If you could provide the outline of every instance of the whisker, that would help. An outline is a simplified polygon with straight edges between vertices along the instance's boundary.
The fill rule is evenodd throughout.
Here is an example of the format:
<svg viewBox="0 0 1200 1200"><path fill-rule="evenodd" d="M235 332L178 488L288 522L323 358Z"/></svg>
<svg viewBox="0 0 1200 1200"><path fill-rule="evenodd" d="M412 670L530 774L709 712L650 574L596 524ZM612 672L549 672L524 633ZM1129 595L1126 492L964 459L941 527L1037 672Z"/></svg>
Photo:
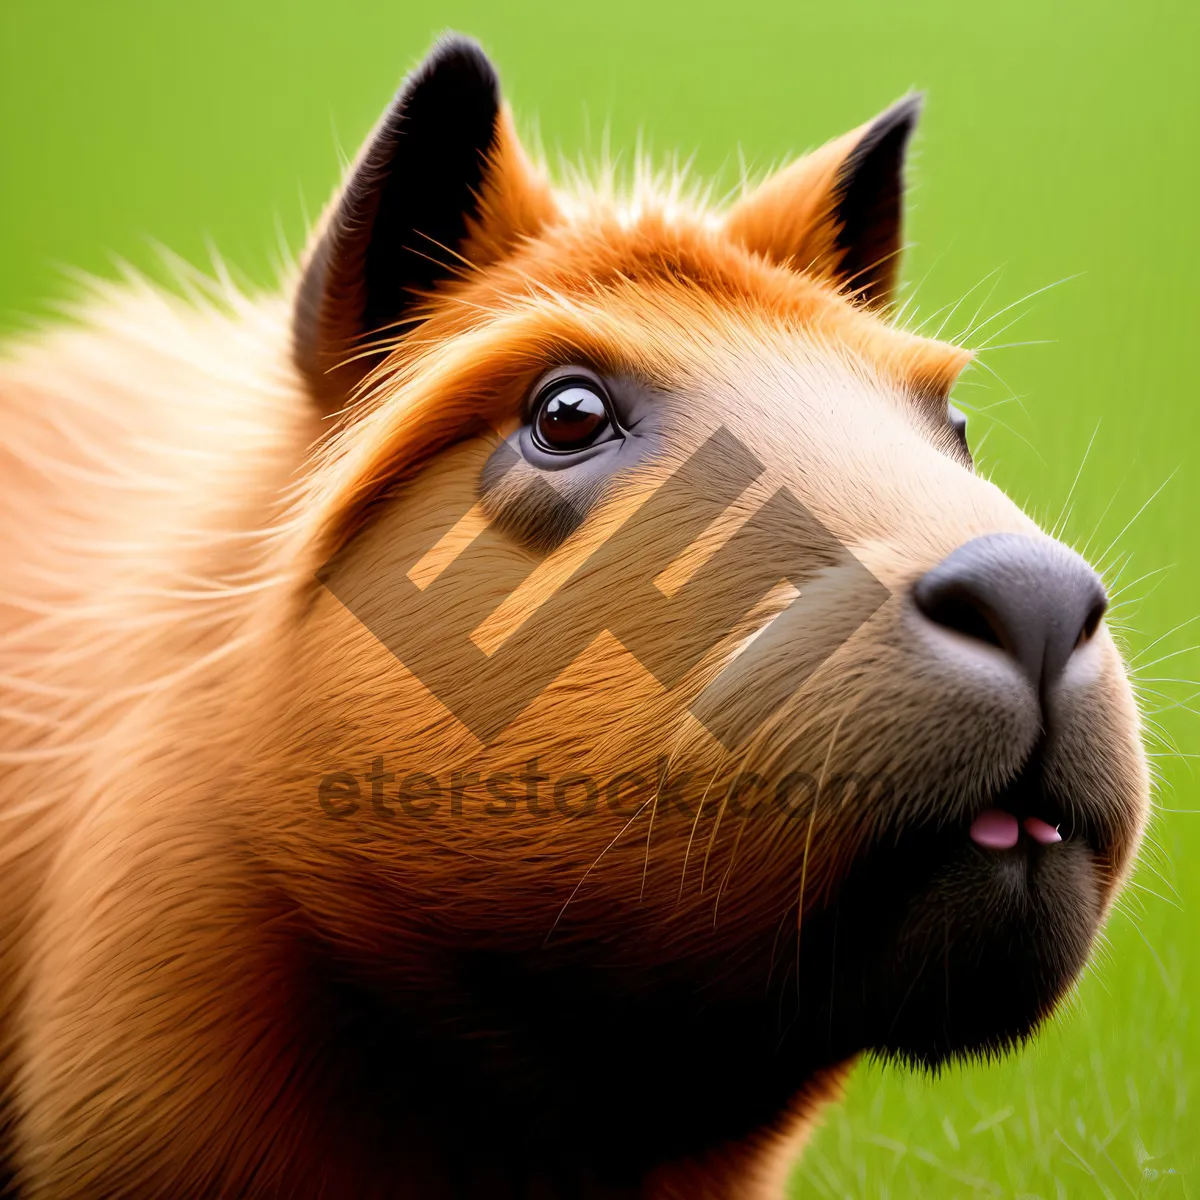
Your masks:
<svg viewBox="0 0 1200 1200"><path fill-rule="evenodd" d="M551 937L569 906L591 873L603 858L616 844L623 835L651 802L649 797L630 818L622 828L605 847L584 873L559 911L543 942L543 947L548 945Z"/></svg>
<svg viewBox="0 0 1200 1200"><path fill-rule="evenodd" d="M971 328L960 335L960 340L965 341L977 334L991 323L1020 305L1062 285L1081 277L1082 273L1078 272L1062 278L1026 294L997 312L978 325Z"/></svg>
<svg viewBox="0 0 1200 1200"><path fill-rule="evenodd" d="M820 776L811 807L809 819L806 830L797 903L796 954L796 980L798 992L800 987L800 957L804 910L804 903L810 850L817 811L838 737L845 718L854 706L849 703L843 710L831 734Z"/></svg>
<svg viewBox="0 0 1200 1200"><path fill-rule="evenodd" d="M1115 545L1133 525L1173 479L1177 472L1177 468L1162 483L1129 520L1117 535L1112 540L1102 554L1098 556L1101 560L1106 557Z"/></svg>
<svg viewBox="0 0 1200 1200"><path fill-rule="evenodd" d="M1067 515L1078 484L1088 460L1100 428L1100 421L1098 420L1094 428L1079 466L1072 481L1058 518L1054 524L1053 536L1059 536L1060 529Z"/></svg>

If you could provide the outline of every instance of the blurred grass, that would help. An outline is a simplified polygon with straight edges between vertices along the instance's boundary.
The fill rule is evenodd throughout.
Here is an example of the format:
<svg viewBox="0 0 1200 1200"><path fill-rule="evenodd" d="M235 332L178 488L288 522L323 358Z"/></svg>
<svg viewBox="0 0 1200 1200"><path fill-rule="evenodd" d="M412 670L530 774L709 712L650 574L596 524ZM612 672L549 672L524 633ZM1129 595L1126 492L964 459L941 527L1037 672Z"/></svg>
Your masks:
<svg viewBox="0 0 1200 1200"><path fill-rule="evenodd" d="M970 343L994 346L958 389L984 469L1038 516L1053 523L1070 497L1065 536L1101 559L1119 593L1116 615L1139 671L1162 786L1147 856L1075 1001L1034 1045L1001 1065L952 1069L934 1081L867 1063L815 1138L795 1179L796 1197L1186 1197L1198 1194L1200 1030L1197 1025L1200 795L1193 772L1198 664L1196 531L1200 397L1192 355L1200 311L1196 279L1200 7L1181 1L964 4L852 0L821 6L776 0L734 6L699 0L687 7L621 0L591 6L527 3L232 0L168 4L147 0L4 0L0 12L0 329L20 328L66 292L64 265L110 274L116 256L161 275L151 237L203 266L214 246L253 286L271 283L283 246L298 247L304 227L405 70L445 26L476 33L498 61L522 126L536 124L551 155L598 154L607 135L626 158L643 131L650 148L695 157L696 171L736 185L741 155L757 171L864 120L913 85L930 94L916 156L907 279L920 282L911 304L930 332L959 333L982 320Z"/></svg>

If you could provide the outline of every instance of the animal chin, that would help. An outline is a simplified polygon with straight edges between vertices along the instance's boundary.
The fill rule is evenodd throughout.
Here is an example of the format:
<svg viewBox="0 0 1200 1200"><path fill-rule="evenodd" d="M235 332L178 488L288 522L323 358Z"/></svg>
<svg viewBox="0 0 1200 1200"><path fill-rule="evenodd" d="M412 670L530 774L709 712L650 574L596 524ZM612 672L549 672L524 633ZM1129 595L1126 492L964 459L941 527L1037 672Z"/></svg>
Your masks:
<svg viewBox="0 0 1200 1200"><path fill-rule="evenodd" d="M856 1002L845 987L846 1008L830 1017L857 1020L867 1048L921 1066L936 1066L955 1056L989 1056L1023 1040L1048 1015L1082 969L1103 912L1103 831L1073 816L1046 791L1041 764L1035 761L999 793L985 798L973 814L954 824L911 829L864 857L844 886L838 904L838 925L853 927L863 949L855 974L864 999Z"/></svg>

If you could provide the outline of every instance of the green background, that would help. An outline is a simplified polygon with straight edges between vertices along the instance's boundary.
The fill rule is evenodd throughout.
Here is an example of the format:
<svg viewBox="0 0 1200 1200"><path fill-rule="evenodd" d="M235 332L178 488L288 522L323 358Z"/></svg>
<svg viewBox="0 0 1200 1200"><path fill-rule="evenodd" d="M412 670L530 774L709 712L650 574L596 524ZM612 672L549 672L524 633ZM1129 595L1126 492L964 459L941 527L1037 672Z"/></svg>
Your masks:
<svg viewBox="0 0 1200 1200"><path fill-rule="evenodd" d="M20 329L67 293L66 266L111 275L118 256L161 276L155 241L202 265L215 247L251 285L270 285L284 244L293 248L400 77L443 27L476 33L496 59L523 129L538 128L552 162L599 154L606 133L626 162L639 137L663 159L676 151L728 187L738 182L741 158L758 170L859 123L914 85L929 93L915 154L907 273L918 315L953 335L982 320L971 344L996 345L958 388L985 471L1050 524L1069 506L1065 535L1107 567L1152 724L1148 734L1162 780L1147 855L1075 1000L1030 1049L998 1066L954 1068L934 1081L867 1064L813 1142L796 1177L796 1196L1198 1196L1200 1047L1194 1003L1200 981L1200 797L1193 771L1197 661L1195 518L1198 499L1196 389L1200 6L1146 2L964 4L957 0L662 4L646 0L606 0L605 4L274 0L4 0L0 5L0 330Z"/></svg>

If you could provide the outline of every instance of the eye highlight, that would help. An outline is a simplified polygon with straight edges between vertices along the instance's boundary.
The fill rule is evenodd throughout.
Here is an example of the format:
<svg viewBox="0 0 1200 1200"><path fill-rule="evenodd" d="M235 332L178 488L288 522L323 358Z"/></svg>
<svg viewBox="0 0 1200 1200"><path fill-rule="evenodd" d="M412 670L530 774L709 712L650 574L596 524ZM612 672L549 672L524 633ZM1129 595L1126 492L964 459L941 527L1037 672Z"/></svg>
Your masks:
<svg viewBox="0 0 1200 1200"><path fill-rule="evenodd" d="M598 382L582 377L558 378L545 386L534 402L531 426L534 440L540 448L550 453L567 454L586 448L596 443L612 425L608 398Z"/></svg>

